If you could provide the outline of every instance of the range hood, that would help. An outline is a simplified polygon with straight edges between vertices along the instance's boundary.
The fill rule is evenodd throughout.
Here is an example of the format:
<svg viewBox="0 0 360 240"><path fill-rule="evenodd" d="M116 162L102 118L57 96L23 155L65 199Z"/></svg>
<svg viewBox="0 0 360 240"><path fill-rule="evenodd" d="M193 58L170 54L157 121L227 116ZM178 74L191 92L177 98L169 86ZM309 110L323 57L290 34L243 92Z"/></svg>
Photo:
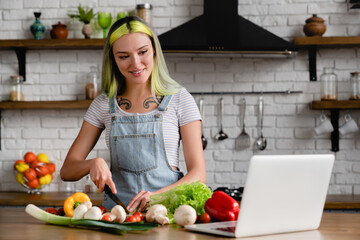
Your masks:
<svg viewBox="0 0 360 240"><path fill-rule="evenodd" d="M238 15L238 0L227 0L223 1L215 0L204 0L204 11L202 15L191 20L169 31L158 36L162 47L165 52L188 53L223 53L246 54L270 54L291 55L293 51L298 50L294 45L257 25Z"/></svg>

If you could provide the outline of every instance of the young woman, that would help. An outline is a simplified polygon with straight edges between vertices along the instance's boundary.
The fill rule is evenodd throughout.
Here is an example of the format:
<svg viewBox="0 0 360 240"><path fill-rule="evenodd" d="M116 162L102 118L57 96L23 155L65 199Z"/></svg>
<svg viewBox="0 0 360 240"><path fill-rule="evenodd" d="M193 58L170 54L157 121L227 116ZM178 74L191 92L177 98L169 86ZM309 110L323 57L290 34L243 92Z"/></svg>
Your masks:
<svg viewBox="0 0 360 240"><path fill-rule="evenodd" d="M112 189L127 206L128 210L133 211L137 206L141 210L145 208L150 199L151 195L163 192L184 182L206 181L206 172L201 140L201 119L199 111L192 96L169 76L160 45L157 37L141 19L132 16L121 19L114 23L109 31L104 50L102 76L102 83L103 93L93 101L86 114L80 131L69 151L60 172L63 181L71 181L78 180L88 174L99 190L103 191L105 183ZM104 129L106 133L106 142L111 155L110 169L103 158L94 158L86 160L88 155L95 145ZM179 146L181 138L187 171L185 176L179 170ZM112 200L105 197L103 205L107 208L111 208L115 204Z"/></svg>

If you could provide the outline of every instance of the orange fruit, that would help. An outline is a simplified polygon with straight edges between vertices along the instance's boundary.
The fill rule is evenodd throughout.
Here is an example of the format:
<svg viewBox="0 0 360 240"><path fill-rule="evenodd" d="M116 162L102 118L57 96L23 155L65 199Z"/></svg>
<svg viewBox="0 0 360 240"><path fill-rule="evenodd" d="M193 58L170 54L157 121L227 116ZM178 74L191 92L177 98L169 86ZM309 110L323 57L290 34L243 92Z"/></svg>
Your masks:
<svg viewBox="0 0 360 240"><path fill-rule="evenodd" d="M24 159L26 163L29 163L33 161L37 160L37 156L32 152L28 152L24 155Z"/></svg>
<svg viewBox="0 0 360 240"><path fill-rule="evenodd" d="M37 178L37 175L34 169L30 168L26 170L23 173L23 174L27 181L32 181L32 180Z"/></svg>
<svg viewBox="0 0 360 240"><path fill-rule="evenodd" d="M43 166L39 166L35 169L37 176L41 177L46 175L49 174L49 169L47 167Z"/></svg>
<svg viewBox="0 0 360 240"><path fill-rule="evenodd" d="M39 186L39 182L37 178L33 179L33 180L28 182L27 185L32 189L34 189L38 187Z"/></svg>
<svg viewBox="0 0 360 240"><path fill-rule="evenodd" d="M54 173L56 169L56 165L53 163L48 163L46 166L49 170L50 173Z"/></svg>

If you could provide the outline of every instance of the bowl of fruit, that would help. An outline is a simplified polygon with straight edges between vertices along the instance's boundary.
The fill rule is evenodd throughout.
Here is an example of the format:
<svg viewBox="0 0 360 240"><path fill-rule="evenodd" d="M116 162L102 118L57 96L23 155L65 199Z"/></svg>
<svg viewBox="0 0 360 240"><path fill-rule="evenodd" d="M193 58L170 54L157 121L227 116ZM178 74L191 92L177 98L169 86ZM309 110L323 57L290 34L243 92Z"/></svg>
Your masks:
<svg viewBox="0 0 360 240"><path fill-rule="evenodd" d="M24 156L24 160L17 160L14 165L14 172L16 180L20 185L27 189L27 191L30 195L34 193L39 194L41 189L47 186L51 183L56 167L54 163L50 162L48 156L44 153L40 153L37 155L32 152L27 152Z"/></svg>

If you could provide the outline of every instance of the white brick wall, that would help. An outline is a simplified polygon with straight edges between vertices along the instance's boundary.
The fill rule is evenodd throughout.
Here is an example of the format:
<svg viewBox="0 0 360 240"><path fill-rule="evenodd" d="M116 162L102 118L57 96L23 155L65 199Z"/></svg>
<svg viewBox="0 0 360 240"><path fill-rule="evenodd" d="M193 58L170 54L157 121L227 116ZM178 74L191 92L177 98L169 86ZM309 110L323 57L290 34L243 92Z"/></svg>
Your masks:
<svg viewBox="0 0 360 240"><path fill-rule="evenodd" d="M264 134L268 141L268 145L265 151L261 152L253 148L241 151L234 150L235 138L240 134L239 109L239 101L242 96L224 95L225 105L224 130L230 138L220 142L213 138L219 130L218 107L219 96L205 95L206 115L204 122L204 134L208 139L208 144L205 154L208 184L213 188L220 186L239 187L244 184L250 157L255 154L284 154L331 153L330 135L316 136L312 129L318 124L321 111L309 110L309 103L320 98L320 82L309 82L308 56L306 51L299 51L294 59L249 58L221 56L213 56L209 57L166 55L168 66L172 76L191 92L212 91L276 91L289 89L303 91L303 94L285 95L264 95L265 105ZM28 151L45 152L58 165L53 183L44 191L58 191L62 186L59 180L59 170L70 146L79 131L86 110L3 110L1 116L0 190L24 190L16 183L13 173L13 163ZM304 36L302 29L305 20L315 12L326 21L327 30L324 36L356 36L360 34L359 10L348 11L346 1L332 0L328 1L278 0L267 1L259 5L257 0L239 0L239 14L270 31L288 40L292 40L296 36ZM27 52L27 81L23 87L26 100L68 100L85 98L84 87L90 66L96 66L101 69L102 50L32 50ZM33 12L40 9L42 13L41 20L46 27L45 37L49 38L50 26L60 21L69 25L69 38L82 36L79 31L80 26L70 22L66 14L69 10L73 10L80 4L93 7L95 11L110 10L114 16L119 12L133 10L136 4L143 2L132 0L120 1L98 0L85 1L61 0L0 0L0 39L12 39L33 38L28 28L34 21ZM360 194L360 132L340 138L340 150L337 154L329 192L335 194ZM159 34L179 25L203 13L203 1L177 0L148 0L153 6L153 24L155 32ZM317 72L319 77L324 66L334 67L339 80L339 95L342 100L348 98L350 72L360 70L359 47L335 49L319 49L317 57ZM0 97L6 98L8 77L18 72L16 54L12 51L0 51ZM247 101L246 118L246 129L250 136L252 145L258 135L258 115L257 111L258 95L245 95ZM108 160L110 159L103 135L89 157L101 156ZM339 112L341 117L349 112L359 125L360 112L355 110ZM101 37L101 31L95 29L94 37ZM181 156L181 168L185 171L183 156ZM194 96L197 102L202 96Z"/></svg>

